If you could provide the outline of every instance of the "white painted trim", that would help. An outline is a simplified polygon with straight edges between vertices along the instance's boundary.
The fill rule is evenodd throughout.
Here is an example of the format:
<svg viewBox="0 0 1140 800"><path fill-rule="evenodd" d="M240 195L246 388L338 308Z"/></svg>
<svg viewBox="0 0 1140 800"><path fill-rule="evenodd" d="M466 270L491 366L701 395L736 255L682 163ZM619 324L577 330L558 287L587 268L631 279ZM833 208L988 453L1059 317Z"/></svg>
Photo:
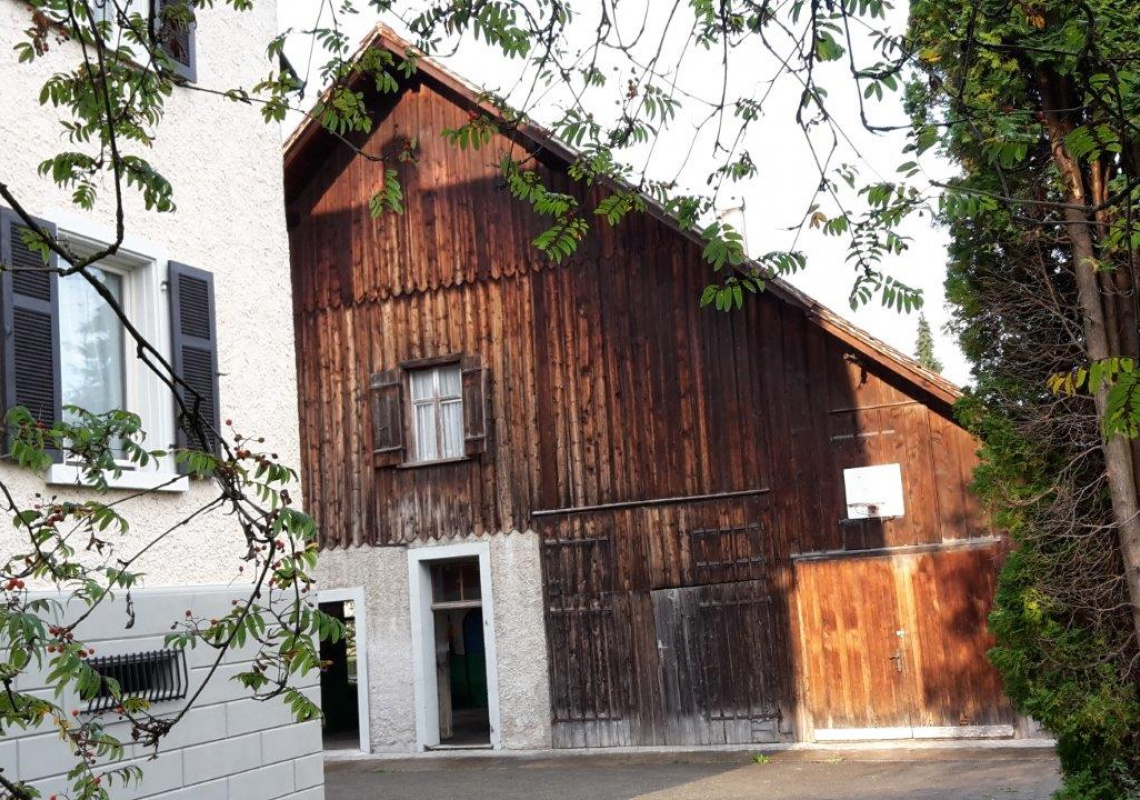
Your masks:
<svg viewBox="0 0 1140 800"><path fill-rule="evenodd" d="M913 729L909 727L874 727L870 728L816 728L814 732L814 739L818 742L845 741L869 741L876 740L909 739L913 738Z"/></svg>
<svg viewBox="0 0 1140 800"><path fill-rule="evenodd" d="M351 601L354 605L357 664L358 721L359 739L359 748L362 754L371 754L370 723L370 689L368 665L368 623L364 587L353 587L351 588L325 589L318 592L318 603Z"/></svg>
<svg viewBox="0 0 1140 800"><path fill-rule="evenodd" d="M818 742L843 742L919 739L988 739L1011 738L1015 735L1014 725L979 725L974 726L877 727L865 728L815 728L814 739Z"/></svg>
<svg viewBox="0 0 1140 800"><path fill-rule="evenodd" d="M914 727L913 732L914 739L989 739L1012 738L1016 735L1015 726L1011 725L983 725Z"/></svg>
<svg viewBox="0 0 1140 800"><path fill-rule="evenodd" d="M170 471L160 471L140 469L123 469L119 477L107 471L104 476L108 486L112 489L169 492L181 493L189 491L189 478ZM50 465L45 475L45 482L50 485L89 486L90 482L85 480L84 469L75 464L57 464Z"/></svg>
<svg viewBox="0 0 1140 800"><path fill-rule="evenodd" d="M477 557L479 561L487 680L488 708L491 747L496 750L501 749L497 658L496 650L494 602L489 542L472 542L448 545L417 547L408 550L414 693L416 720L416 749L421 752L439 744L438 691L435 663L434 620L432 604L429 563L459 558Z"/></svg>

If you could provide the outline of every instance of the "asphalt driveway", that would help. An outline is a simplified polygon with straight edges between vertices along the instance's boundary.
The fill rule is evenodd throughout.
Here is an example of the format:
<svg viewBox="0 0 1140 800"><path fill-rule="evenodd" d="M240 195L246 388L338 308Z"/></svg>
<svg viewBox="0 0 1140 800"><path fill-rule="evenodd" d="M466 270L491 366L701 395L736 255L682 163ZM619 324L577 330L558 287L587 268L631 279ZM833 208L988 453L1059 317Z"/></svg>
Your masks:
<svg viewBox="0 0 1140 800"><path fill-rule="evenodd" d="M654 800L1045 800L1059 787L1056 761L1048 750L1025 750L833 752L795 751L770 754L770 761L755 763L749 753L598 755L543 757L426 758L399 760L326 761L326 795L329 800Z"/></svg>

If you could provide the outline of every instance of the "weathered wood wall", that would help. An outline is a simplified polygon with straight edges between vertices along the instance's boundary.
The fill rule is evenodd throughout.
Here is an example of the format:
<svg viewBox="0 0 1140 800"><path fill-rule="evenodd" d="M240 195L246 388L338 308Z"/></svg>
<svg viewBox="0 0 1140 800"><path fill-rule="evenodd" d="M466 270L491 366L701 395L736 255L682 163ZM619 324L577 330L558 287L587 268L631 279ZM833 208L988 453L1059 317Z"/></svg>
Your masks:
<svg viewBox="0 0 1140 800"><path fill-rule="evenodd" d="M407 212L372 220L367 204L387 165L351 157L346 147L298 160L288 172L306 501L321 526L323 547L382 546L475 533L533 529L542 537L557 744L767 741L790 735L808 686L796 664L800 640L793 556L983 539L991 535L968 490L975 445L934 397L815 323L805 309L766 293L730 315L697 306L707 276L698 245L646 214L615 227L597 226L574 257L559 266L546 262L529 244L546 225L508 195L494 165L499 153L520 145L502 136L477 152L449 147L439 133L467 121L467 105L451 91L421 79L408 88L361 145L372 154L398 151L410 136L420 141L419 163L400 165ZM369 436L368 376L400 362L457 352L479 353L491 372L492 443L482 458L431 467L373 469ZM902 464L908 513L893 521L845 522L842 469L883 462ZM596 201L540 157L545 180L590 206ZM868 615L878 613L873 597L862 597Z"/></svg>

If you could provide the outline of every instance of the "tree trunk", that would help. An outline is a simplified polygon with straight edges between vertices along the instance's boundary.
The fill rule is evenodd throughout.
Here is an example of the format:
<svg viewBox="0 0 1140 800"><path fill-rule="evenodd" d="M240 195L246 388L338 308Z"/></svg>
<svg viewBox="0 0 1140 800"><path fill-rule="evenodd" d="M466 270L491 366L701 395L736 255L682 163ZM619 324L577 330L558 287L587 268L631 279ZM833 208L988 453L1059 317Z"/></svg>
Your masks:
<svg viewBox="0 0 1140 800"><path fill-rule="evenodd" d="M1140 329L1119 331L1120 348L1111 347L1108 320L1106 305L1115 299L1101 291L1097 268L1098 262L1093 230L1096 218L1077 207L1090 205L1079 165L1065 151L1064 140L1068 128L1058 112L1047 109L1045 114L1050 136L1053 160L1069 187L1069 205L1064 211L1071 247L1088 357L1094 361L1126 355L1136 347L1135 339L1140 339ZM1104 441L1105 468L1113 514L1117 527L1127 587L1131 603L1134 634L1140 643L1140 499L1134 467L1132 443L1121 435L1114 435ZM1101 385L1095 394L1095 406L1100 419L1105 419L1108 389ZM1050 93L1047 89L1043 94L1047 99Z"/></svg>
<svg viewBox="0 0 1140 800"><path fill-rule="evenodd" d="M1125 575L1132 607L1132 620L1136 637L1140 642L1140 505L1134 473L1131 442L1117 433L1106 440L1104 446L1106 475L1124 563ZM1100 291L1096 274L1096 261L1087 222L1079 211L1068 209L1066 214L1070 232L1089 360L1100 360L1116 355L1109 349L1103 304L1107 299ZM1108 389L1102 385L1095 394L1095 404L1100 419L1105 419Z"/></svg>

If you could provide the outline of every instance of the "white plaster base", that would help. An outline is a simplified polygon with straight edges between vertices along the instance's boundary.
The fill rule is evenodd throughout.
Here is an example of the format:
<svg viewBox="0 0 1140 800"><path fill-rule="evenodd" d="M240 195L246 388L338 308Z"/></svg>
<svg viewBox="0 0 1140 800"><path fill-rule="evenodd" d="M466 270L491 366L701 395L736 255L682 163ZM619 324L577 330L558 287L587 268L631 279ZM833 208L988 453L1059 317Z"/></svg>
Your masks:
<svg viewBox="0 0 1140 800"><path fill-rule="evenodd" d="M544 625L539 540L536 534L515 532L485 537L458 537L440 542L413 544L413 549L443 547L466 542L488 542L493 587L494 641L497 663L500 748L507 750L547 749L551 744L548 666ZM417 747L411 608L409 598L408 546L325 550L321 555L316 573L321 590L363 588L368 619L365 645L368 659L369 725L373 753L412 753Z"/></svg>

